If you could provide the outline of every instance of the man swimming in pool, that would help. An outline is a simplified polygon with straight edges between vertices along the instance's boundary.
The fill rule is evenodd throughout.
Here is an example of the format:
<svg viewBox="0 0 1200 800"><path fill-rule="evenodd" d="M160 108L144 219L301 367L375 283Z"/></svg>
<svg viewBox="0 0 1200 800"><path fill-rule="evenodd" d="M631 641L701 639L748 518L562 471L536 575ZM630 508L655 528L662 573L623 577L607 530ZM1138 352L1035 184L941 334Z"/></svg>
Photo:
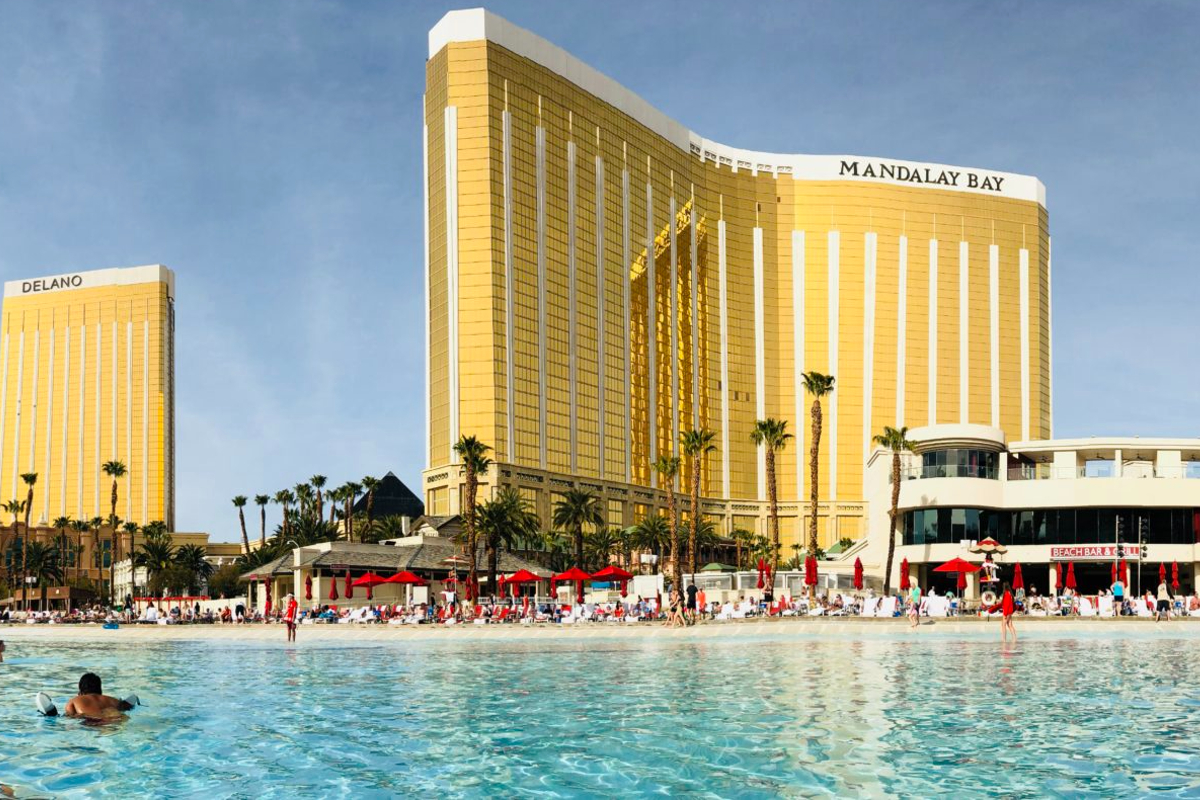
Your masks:
<svg viewBox="0 0 1200 800"><path fill-rule="evenodd" d="M68 702L64 715L71 717L82 717L90 719L101 719L115 716L119 713L129 711L134 707L135 697L128 700L122 700L102 694L101 678L93 673L86 673L79 679L79 694Z"/></svg>

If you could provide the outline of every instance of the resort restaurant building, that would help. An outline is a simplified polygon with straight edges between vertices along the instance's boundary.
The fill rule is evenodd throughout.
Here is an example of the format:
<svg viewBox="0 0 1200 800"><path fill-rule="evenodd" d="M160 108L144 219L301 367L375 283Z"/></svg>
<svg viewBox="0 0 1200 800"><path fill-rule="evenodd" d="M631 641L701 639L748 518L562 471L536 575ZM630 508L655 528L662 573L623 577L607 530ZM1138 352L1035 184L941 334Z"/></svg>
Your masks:
<svg viewBox="0 0 1200 800"><path fill-rule="evenodd" d="M1181 593L1193 592L1200 577L1200 439L1098 438L1007 442L1001 430L979 425L936 425L909 431L914 451L903 454L892 586L897 586L902 562L907 559L909 574L923 589L954 590L958 576L933 570L956 556L980 565L984 558L977 543L990 537L1007 548L995 556L1001 581L1011 581L1015 564L1020 563L1026 589L1053 595L1071 563L1079 594L1096 594L1112 584L1113 565L1126 560L1130 592L1155 591L1163 564L1170 580L1177 565ZM885 565L892 486L892 453L876 448L868 463L873 491L870 507L872 537L862 560ZM978 573L968 576L967 597L979 597Z"/></svg>

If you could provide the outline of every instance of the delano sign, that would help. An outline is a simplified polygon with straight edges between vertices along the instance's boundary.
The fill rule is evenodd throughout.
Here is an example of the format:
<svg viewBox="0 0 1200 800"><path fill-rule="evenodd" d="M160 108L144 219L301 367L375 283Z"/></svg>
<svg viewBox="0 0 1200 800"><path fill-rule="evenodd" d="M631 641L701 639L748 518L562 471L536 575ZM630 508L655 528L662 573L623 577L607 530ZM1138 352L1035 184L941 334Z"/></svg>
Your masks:
<svg viewBox="0 0 1200 800"><path fill-rule="evenodd" d="M964 188L1001 193L1005 178L998 175L945 168L913 166L882 161L840 160L839 176L854 178L870 178L917 184L939 185L954 188Z"/></svg>
<svg viewBox="0 0 1200 800"><path fill-rule="evenodd" d="M81 287L84 283L83 276L79 274L73 274L44 279L24 280L21 284L21 294L29 294Z"/></svg>

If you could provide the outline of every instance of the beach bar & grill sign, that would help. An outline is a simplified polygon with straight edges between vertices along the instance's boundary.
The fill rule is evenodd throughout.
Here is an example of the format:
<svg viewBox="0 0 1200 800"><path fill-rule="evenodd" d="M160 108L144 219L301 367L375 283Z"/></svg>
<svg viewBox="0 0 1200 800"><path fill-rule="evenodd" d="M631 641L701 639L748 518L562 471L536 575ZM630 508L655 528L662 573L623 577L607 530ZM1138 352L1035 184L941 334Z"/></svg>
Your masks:
<svg viewBox="0 0 1200 800"><path fill-rule="evenodd" d="M1109 561L1121 558L1128 560L1139 560L1140 556L1137 545L1122 545L1122 553L1118 555L1118 545L1091 545L1069 546L1051 546L1050 561L1086 561L1090 560Z"/></svg>

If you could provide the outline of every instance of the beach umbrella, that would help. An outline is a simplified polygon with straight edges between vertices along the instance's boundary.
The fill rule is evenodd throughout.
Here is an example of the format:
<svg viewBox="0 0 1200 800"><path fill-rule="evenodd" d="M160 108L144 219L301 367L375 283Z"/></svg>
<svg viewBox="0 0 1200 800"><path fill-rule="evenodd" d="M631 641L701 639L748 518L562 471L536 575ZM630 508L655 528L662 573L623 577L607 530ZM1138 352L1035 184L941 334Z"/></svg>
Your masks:
<svg viewBox="0 0 1200 800"><path fill-rule="evenodd" d="M1061 591L1064 586L1064 575L1061 562L1056 569L1056 577L1055 588Z"/></svg>
<svg viewBox="0 0 1200 800"><path fill-rule="evenodd" d="M701 568L701 572L736 572L737 568L731 565L725 564L718 562L710 562Z"/></svg>
<svg viewBox="0 0 1200 800"><path fill-rule="evenodd" d="M339 599L336 576L331 576L330 585L330 591L328 596L328 600L335 601Z"/></svg>
<svg viewBox="0 0 1200 800"><path fill-rule="evenodd" d="M864 568L860 558L856 558L854 566L853 586L857 590L862 590L864 583Z"/></svg>
<svg viewBox="0 0 1200 800"><path fill-rule="evenodd" d="M428 585L427 581L409 571L403 570L388 578L380 581L380 583L389 583L422 586Z"/></svg>
<svg viewBox="0 0 1200 800"><path fill-rule="evenodd" d="M1122 582L1128 586L1128 567L1126 562L1123 558L1120 562L1119 569L1121 577Z"/></svg>
<svg viewBox="0 0 1200 800"><path fill-rule="evenodd" d="M1165 582L1167 573L1165 561L1164 563L1160 563L1159 574L1159 579L1160 583Z"/></svg>
<svg viewBox="0 0 1200 800"><path fill-rule="evenodd" d="M956 587L961 594L967 587L966 573L963 571L957 571Z"/></svg>
<svg viewBox="0 0 1200 800"><path fill-rule="evenodd" d="M577 583L577 603L583 603L583 582L591 580L593 577L578 567L573 567L570 569L551 578L552 588L558 582L573 582Z"/></svg>
<svg viewBox="0 0 1200 800"><path fill-rule="evenodd" d="M632 574L614 565L611 565L591 575L594 580L611 581L619 581L621 584L621 593L623 597L627 595L627 581L633 577Z"/></svg>
<svg viewBox="0 0 1200 800"><path fill-rule="evenodd" d="M1112 562L1111 574L1111 578L1110 582L1114 584L1117 580L1118 574L1118 565L1116 561Z"/></svg>
<svg viewBox="0 0 1200 800"><path fill-rule="evenodd" d="M1066 587L1074 591L1077 587L1073 562L1069 562L1066 580Z"/></svg>
<svg viewBox="0 0 1200 800"><path fill-rule="evenodd" d="M906 557L901 562L900 570L899 587L901 590L905 590L909 589L910 582L909 575L909 563Z"/></svg>
<svg viewBox="0 0 1200 800"><path fill-rule="evenodd" d="M350 572L348 568L345 573L343 593L346 599L353 599L353 585L351 581Z"/></svg>
<svg viewBox="0 0 1200 800"><path fill-rule="evenodd" d="M816 558L810 555L805 561L805 584L809 586L816 586L818 581L818 567Z"/></svg>
<svg viewBox="0 0 1200 800"><path fill-rule="evenodd" d="M1008 549L990 536L976 543L971 549L972 552L981 553L1006 553Z"/></svg>
<svg viewBox="0 0 1200 800"><path fill-rule="evenodd" d="M933 569L936 572L954 572L958 573L956 584L957 588L961 591L967 587L965 574L979 571L980 567L957 557Z"/></svg>
<svg viewBox="0 0 1200 800"><path fill-rule="evenodd" d="M369 572L352 582L350 586L365 586L367 589L367 599L370 600L373 598L373 586L388 582L386 579L372 572Z"/></svg>
<svg viewBox="0 0 1200 800"><path fill-rule="evenodd" d="M1172 562L1172 578L1171 585L1173 590L1178 591L1180 585L1179 582L1179 571L1177 562Z"/></svg>
<svg viewBox="0 0 1200 800"><path fill-rule="evenodd" d="M306 576L305 583L305 599L309 601L313 600L312 593L312 579L311 575Z"/></svg>
<svg viewBox="0 0 1200 800"><path fill-rule="evenodd" d="M1019 589L1023 589L1024 587L1023 577L1021 564L1017 563L1014 568L1013 580L1012 581L1012 586L1014 590Z"/></svg>
<svg viewBox="0 0 1200 800"><path fill-rule="evenodd" d="M765 560L759 557L757 565L757 570L758 574L757 581L757 588L760 589L764 588L764 577L763 573L765 568Z"/></svg>

